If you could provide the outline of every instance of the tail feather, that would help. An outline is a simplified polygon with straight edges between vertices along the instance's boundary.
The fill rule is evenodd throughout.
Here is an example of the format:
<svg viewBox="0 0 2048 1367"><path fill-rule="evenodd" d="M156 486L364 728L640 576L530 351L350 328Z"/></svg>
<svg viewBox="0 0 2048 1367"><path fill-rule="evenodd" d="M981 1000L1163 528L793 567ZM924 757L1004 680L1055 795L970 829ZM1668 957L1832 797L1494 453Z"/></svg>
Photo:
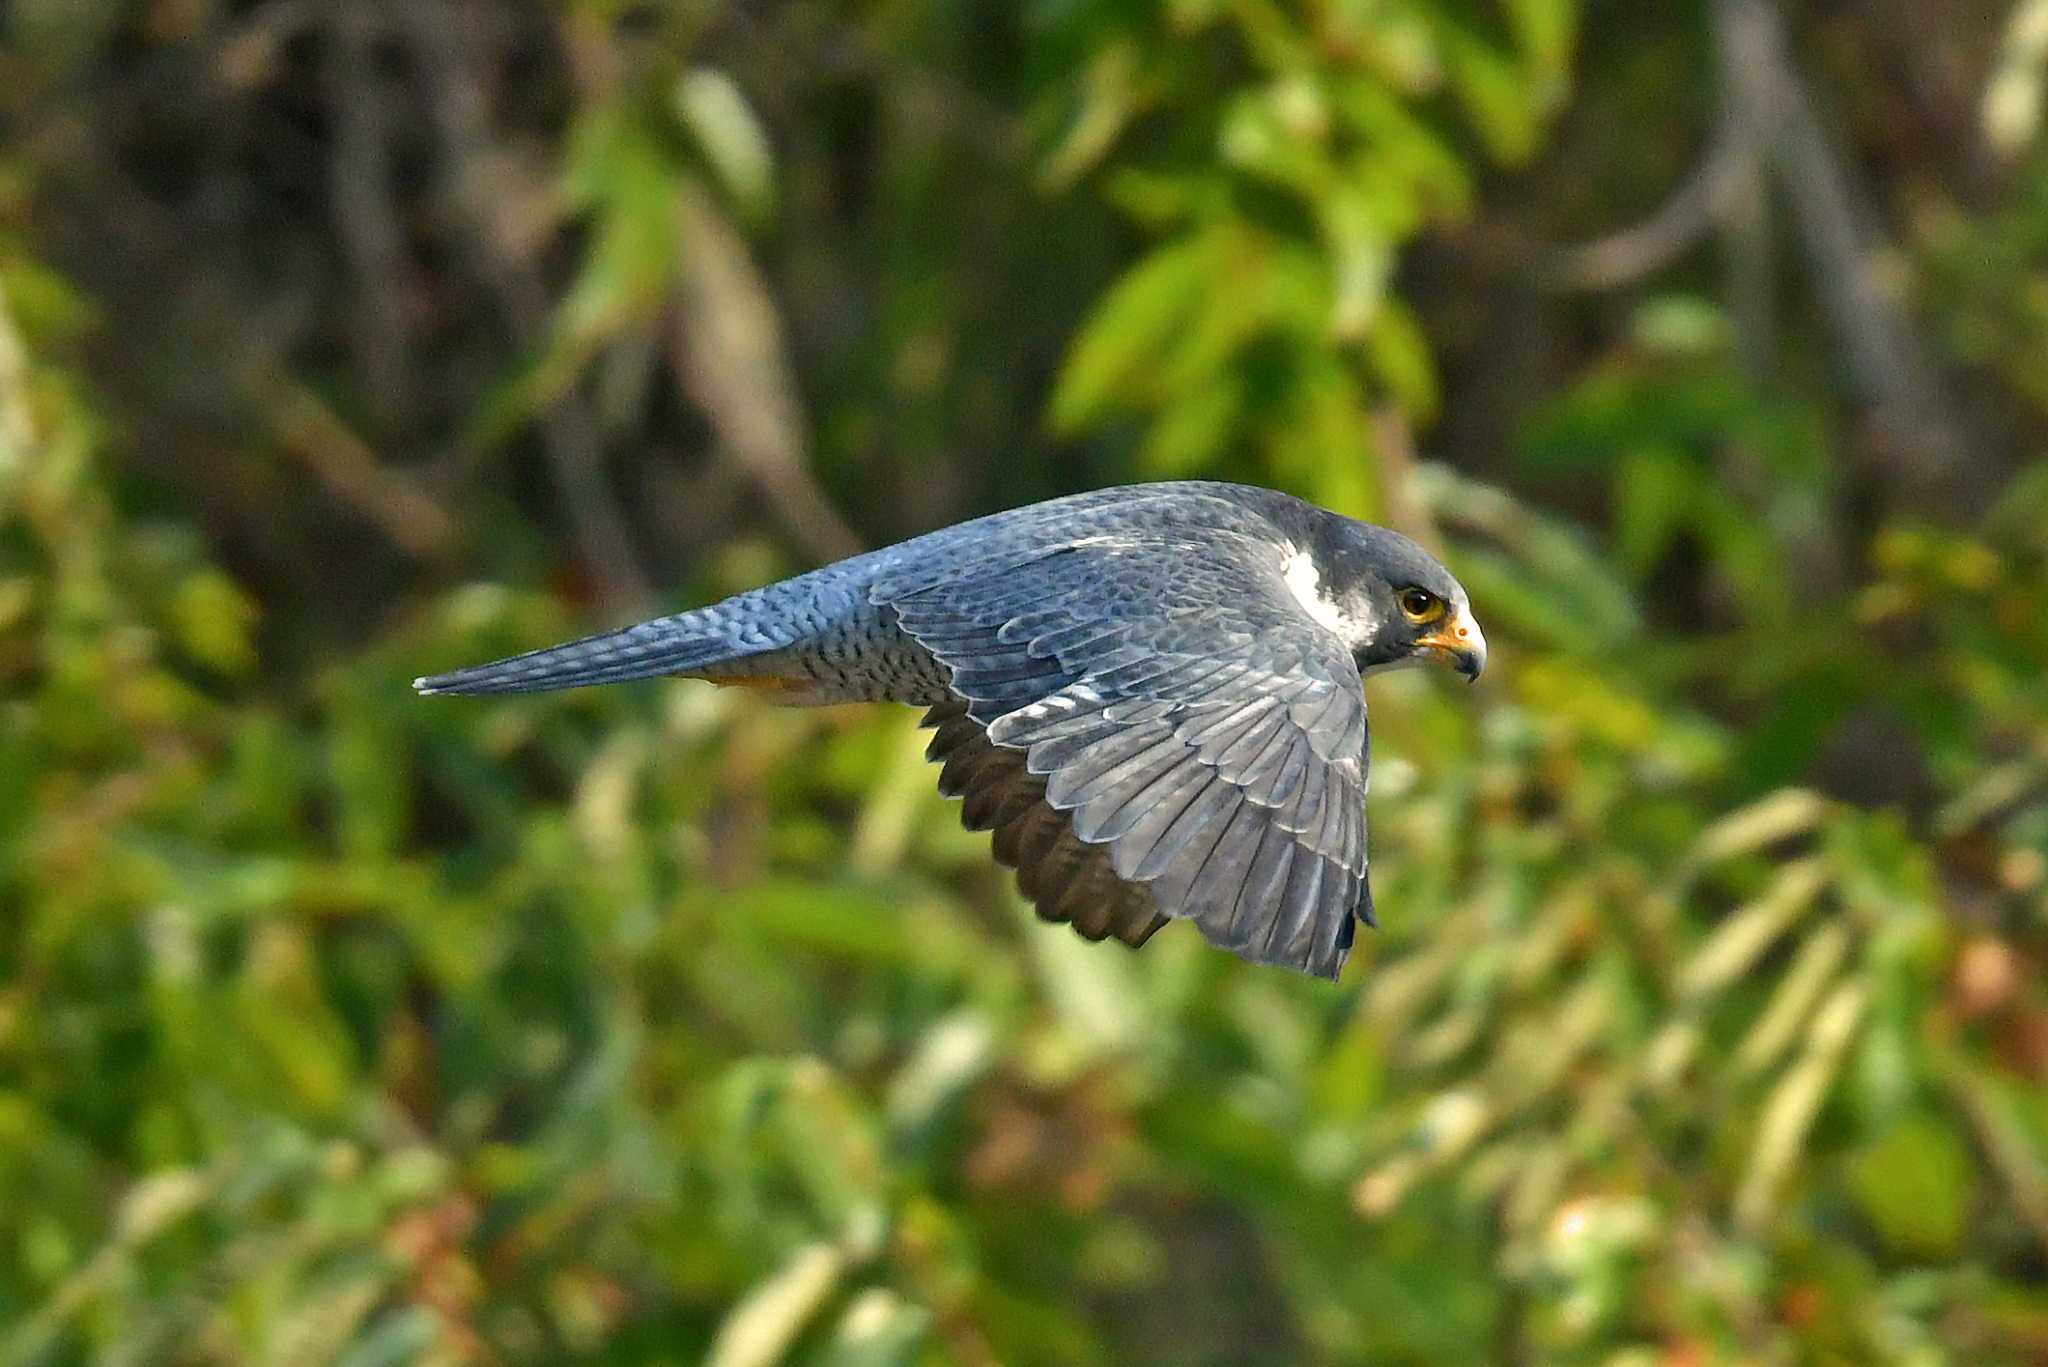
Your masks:
<svg viewBox="0 0 2048 1367"><path fill-rule="evenodd" d="M537 692L691 672L747 654L719 635L706 633L701 622L691 623L686 614L631 626L491 662L415 679L414 688L422 695L469 695Z"/></svg>

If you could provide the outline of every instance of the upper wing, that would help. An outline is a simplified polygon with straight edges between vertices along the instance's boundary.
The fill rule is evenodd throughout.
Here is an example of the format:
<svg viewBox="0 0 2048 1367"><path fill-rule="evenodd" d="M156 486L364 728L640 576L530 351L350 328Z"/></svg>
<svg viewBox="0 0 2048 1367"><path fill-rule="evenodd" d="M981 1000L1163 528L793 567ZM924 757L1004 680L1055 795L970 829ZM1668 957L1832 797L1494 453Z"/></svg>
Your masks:
<svg viewBox="0 0 2048 1367"><path fill-rule="evenodd" d="M935 576L908 572L876 582L871 596L894 609L902 626L951 670L954 688L994 746L1024 753L1029 773L1043 778L1045 803L1066 816L1077 839L1106 848L1115 877L1146 888L1160 913L1192 919L1212 942L1252 959L1335 977L1352 942L1354 914L1370 921L1363 808L1368 740L1359 674L1344 643L1308 615L1283 579L1280 547L1256 537L1210 530L1199 543L1166 544L1124 532L1020 552Z"/></svg>

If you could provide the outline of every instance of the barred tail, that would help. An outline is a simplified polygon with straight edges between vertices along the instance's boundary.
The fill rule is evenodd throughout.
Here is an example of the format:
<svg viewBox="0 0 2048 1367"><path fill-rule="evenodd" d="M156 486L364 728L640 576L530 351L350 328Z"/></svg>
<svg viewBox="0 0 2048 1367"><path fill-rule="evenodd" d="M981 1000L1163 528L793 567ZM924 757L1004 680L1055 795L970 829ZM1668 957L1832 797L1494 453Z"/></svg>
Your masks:
<svg viewBox="0 0 2048 1367"><path fill-rule="evenodd" d="M689 673L751 653L711 630L697 613L663 618L486 663L413 680L417 693L466 695L538 692L657 676Z"/></svg>

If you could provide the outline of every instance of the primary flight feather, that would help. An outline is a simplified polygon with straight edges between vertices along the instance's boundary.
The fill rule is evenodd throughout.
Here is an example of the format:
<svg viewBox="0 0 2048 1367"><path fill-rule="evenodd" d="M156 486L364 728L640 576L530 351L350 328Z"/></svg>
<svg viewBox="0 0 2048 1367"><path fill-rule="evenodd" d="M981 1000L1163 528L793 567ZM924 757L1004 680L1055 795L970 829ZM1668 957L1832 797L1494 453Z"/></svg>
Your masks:
<svg viewBox="0 0 2048 1367"><path fill-rule="evenodd" d="M791 705L883 700L924 705L942 792L962 798L966 826L994 831L993 849L1044 918L1138 946L1170 918L1191 919L1211 942L1251 960L1336 977L1361 919L1372 924L1363 814L1369 748L1361 676L1416 660L1439 659L1476 679L1487 646L1459 583L1414 541L1270 490L1218 483L1172 482L1099 490L983 517L672 616L414 682L426 695L533 692L669 674L751 686Z"/></svg>

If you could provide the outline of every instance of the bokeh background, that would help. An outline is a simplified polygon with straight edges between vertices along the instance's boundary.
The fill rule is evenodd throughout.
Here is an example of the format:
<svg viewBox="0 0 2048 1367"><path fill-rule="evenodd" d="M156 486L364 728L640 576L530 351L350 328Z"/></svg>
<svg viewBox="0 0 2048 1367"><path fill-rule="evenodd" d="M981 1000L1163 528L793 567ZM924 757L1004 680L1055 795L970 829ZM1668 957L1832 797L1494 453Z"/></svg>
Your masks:
<svg viewBox="0 0 2048 1367"><path fill-rule="evenodd" d="M562 0L13 0L0 26L0 1360L27 1364L996 1363L2029 1363L2048 1352L2048 157L2043 0ZM1335 986L1244 965L1173 926L1138 955L1038 925L940 797L909 709L795 713L684 682L508 700L415 700L410 677L714 597L977 513L1120 480L1244 478L1403 527L1443 549L1495 643L1480 687L1419 673L1372 683L1374 879L1382 917Z"/></svg>

